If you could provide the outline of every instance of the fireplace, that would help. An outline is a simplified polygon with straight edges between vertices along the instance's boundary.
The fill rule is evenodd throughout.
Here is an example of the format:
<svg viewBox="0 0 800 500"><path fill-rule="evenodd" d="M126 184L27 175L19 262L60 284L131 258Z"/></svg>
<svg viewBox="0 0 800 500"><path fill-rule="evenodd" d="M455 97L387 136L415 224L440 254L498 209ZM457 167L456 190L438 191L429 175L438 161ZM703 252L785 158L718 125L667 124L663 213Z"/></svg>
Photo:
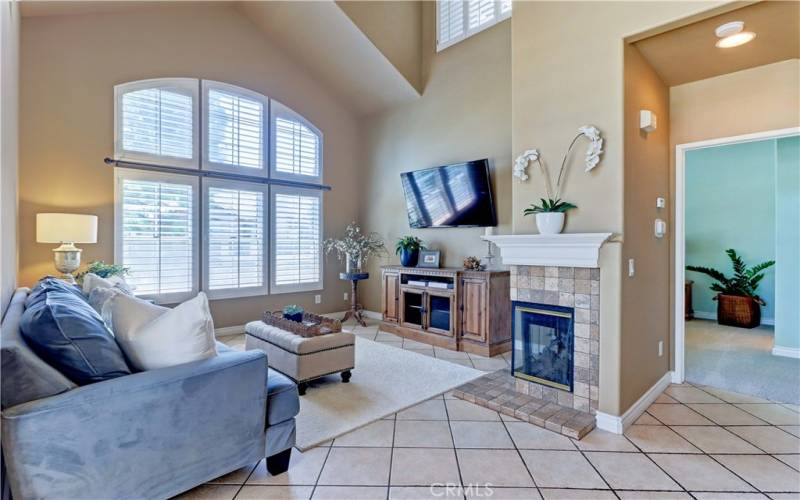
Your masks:
<svg viewBox="0 0 800 500"><path fill-rule="evenodd" d="M574 320L574 309L569 307L513 301L512 327L513 331L512 371L515 377L569 392L573 392L574 344L573 326Z"/></svg>

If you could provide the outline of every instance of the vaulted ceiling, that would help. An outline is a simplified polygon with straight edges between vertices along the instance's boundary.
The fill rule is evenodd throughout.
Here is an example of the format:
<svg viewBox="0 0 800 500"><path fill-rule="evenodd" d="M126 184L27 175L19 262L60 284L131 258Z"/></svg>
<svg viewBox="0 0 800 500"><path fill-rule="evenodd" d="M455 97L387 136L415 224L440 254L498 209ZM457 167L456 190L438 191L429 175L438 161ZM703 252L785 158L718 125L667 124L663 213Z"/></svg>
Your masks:
<svg viewBox="0 0 800 500"><path fill-rule="evenodd" d="M280 47L357 114L363 116L373 114L419 97L419 60L414 61L415 42L404 40L402 30L407 30L411 37L419 37L419 17L415 17L412 3L400 2L378 2L375 6L341 5L331 1L294 2L270 1L245 1L241 2L221 2L232 6L253 22L270 42ZM28 1L20 2L23 17L81 15L100 13L124 13L133 9L156 9L165 5L191 8L194 2L124 1ZM392 24L393 30L382 30L377 21ZM393 18L381 17L388 10Z"/></svg>

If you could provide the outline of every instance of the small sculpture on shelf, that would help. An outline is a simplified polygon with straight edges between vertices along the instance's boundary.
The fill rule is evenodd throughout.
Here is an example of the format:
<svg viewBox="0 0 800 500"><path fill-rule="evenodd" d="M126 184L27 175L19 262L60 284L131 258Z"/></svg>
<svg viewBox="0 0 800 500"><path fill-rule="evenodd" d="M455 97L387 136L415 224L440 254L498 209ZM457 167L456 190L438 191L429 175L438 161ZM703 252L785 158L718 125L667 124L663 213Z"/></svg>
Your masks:
<svg viewBox="0 0 800 500"><path fill-rule="evenodd" d="M480 259L474 256L469 256L463 260L463 266L465 270L479 271L485 268L481 263Z"/></svg>

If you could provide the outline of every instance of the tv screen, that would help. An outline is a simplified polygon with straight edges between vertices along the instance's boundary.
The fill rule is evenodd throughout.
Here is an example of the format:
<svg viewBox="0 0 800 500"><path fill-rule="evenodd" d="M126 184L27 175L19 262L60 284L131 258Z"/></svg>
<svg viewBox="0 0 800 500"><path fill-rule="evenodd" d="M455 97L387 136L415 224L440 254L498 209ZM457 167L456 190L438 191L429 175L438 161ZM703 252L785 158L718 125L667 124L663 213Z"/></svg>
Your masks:
<svg viewBox="0 0 800 500"><path fill-rule="evenodd" d="M405 195L409 224L413 228L473 226L496 226L496 215L492 197L487 159L474 161L403 173L401 175Z"/></svg>

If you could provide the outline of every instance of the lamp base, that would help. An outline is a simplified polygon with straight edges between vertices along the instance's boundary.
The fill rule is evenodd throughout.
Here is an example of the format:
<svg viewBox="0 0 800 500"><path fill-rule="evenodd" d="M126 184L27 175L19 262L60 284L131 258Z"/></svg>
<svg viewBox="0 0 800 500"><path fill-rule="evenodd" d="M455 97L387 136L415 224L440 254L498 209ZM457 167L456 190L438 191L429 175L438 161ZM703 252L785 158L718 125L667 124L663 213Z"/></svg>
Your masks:
<svg viewBox="0 0 800 500"><path fill-rule="evenodd" d="M54 262L56 270L62 273L61 279L74 284L75 280L73 274L80 266L80 258L82 250L74 246L73 242L61 243L61 246L53 250L54 254Z"/></svg>

